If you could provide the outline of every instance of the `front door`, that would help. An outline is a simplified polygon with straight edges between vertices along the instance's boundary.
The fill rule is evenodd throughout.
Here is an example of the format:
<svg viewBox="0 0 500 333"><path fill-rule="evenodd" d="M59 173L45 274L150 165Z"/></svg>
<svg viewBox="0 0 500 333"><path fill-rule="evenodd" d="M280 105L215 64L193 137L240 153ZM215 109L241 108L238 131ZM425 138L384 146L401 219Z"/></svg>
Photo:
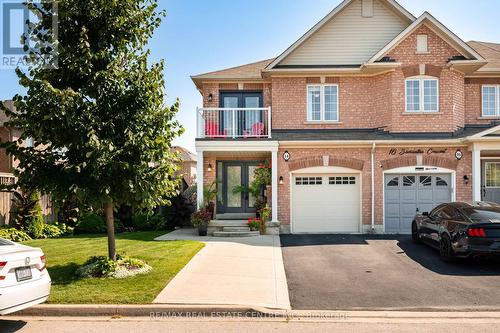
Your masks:
<svg viewBox="0 0 500 333"><path fill-rule="evenodd" d="M256 198L247 191L254 178L254 172L260 162L238 162L224 162L220 163L222 170L218 170L221 174L222 184L221 195L218 204L218 213L255 213L255 202Z"/></svg>
<svg viewBox="0 0 500 333"><path fill-rule="evenodd" d="M500 160L492 160L483 162L482 171L483 169L483 173L482 194L482 200L490 202L500 203Z"/></svg>

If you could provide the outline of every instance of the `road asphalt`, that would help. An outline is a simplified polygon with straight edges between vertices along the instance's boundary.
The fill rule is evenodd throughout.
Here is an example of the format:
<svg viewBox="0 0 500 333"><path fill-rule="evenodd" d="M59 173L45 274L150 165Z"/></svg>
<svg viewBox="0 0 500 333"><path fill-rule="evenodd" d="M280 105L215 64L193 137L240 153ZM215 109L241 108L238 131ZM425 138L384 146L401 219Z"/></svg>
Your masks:
<svg viewBox="0 0 500 333"><path fill-rule="evenodd" d="M223 318L151 318L147 317L125 318L95 317L91 318L63 317L5 317L0 320L0 333L7 333L15 332L24 333L93 333L104 332L108 333L139 332L155 333L172 332L238 332L299 332L303 333L312 332L354 332L358 333L373 332L399 333L412 332L472 333L476 332L489 333L498 332L500 327L500 319L490 318L462 318L401 318L397 319L377 318L346 318L289 319L291 320L275 319Z"/></svg>

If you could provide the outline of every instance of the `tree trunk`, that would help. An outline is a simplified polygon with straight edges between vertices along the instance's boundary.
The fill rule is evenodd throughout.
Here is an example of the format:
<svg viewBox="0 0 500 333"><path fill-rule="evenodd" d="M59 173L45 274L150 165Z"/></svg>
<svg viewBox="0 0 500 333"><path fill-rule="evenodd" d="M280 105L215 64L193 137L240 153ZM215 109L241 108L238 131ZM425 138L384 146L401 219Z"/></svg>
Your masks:
<svg viewBox="0 0 500 333"><path fill-rule="evenodd" d="M110 201L104 205L104 209L105 213L107 229L108 243L108 255L111 260L116 261L116 252L115 241L114 222L113 209L113 205Z"/></svg>

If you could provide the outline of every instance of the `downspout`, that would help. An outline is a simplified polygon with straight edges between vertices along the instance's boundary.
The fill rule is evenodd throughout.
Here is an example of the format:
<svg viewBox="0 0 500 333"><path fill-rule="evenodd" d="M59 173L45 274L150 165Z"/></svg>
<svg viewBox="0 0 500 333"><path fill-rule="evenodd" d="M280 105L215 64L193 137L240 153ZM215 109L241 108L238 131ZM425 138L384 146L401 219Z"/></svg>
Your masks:
<svg viewBox="0 0 500 333"><path fill-rule="evenodd" d="M377 143L373 142L371 153L371 230L373 234L375 231L375 156L376 144Z"/></svg>

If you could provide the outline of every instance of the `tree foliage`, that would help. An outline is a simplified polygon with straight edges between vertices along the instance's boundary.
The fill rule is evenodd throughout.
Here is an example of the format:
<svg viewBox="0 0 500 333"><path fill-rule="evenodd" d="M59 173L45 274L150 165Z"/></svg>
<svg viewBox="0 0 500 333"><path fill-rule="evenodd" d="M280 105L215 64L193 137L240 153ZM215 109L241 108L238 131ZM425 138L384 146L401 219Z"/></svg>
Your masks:
<svg viewBox="0 0 500 333"><path fill-rule="evenodd" d="M148 64L147 43L165 13L157 11L157 0L59 0L58 5L58 41L58 68L52 70L34 62L27 70L16 69L21 85L26 88L26 94L14 96L15 112L5 111L11 118L7 125L22 130L21 138L16 142L3 142L3 147L19 161L19 167L15 172L21 187L36 188L57 198L74 197L85 204L95 207L117 206L123 204L146 207L168 204L168 198L177 195L178 185L173 175L177 168L177 155L171 151L171 141L184 131L175 118L179 105L178 101L171 107L165 106L163 62ZM50 33L52 7L43 3L36 5L31 3L30 8L41 19L29 23L29 36L37 36ZM34 139L35 147L24 147L19 144L29 137ZM40 48L37 52L48 52L47 48Z"/></svg>

